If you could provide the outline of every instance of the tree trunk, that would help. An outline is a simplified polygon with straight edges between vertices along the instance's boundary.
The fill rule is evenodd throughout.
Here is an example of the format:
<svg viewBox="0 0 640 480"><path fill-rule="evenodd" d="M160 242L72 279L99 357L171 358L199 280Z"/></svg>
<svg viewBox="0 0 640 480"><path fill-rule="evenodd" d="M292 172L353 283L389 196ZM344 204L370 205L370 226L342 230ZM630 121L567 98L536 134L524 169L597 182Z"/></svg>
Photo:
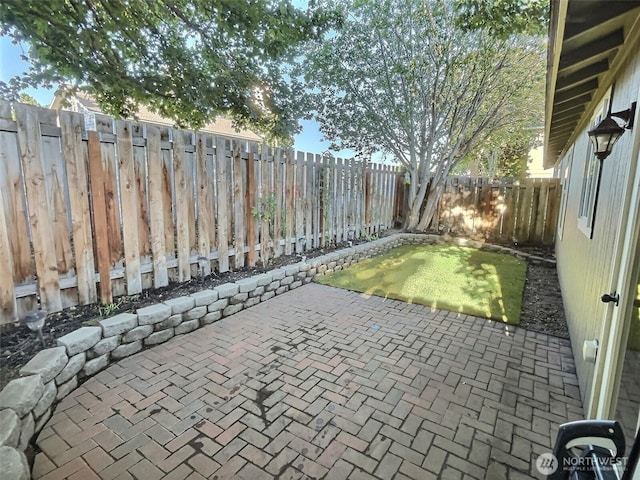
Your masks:
<svg viewBox="0 0 640 480"><path fill-rule="evenodd" d="M426 204L419 221L415 229L420 232L425 232L428 228L437 212L438 205L444 191L445 184L441 183L432 188L431 188L426 199Z"/></svg>
<svg viewBox="0 0 640 480"><path fill-rule="evenodd" d="M421 205L424 200L424 189L422 185L418 190L418 181L419 175L418 170L409 170L410 178L410 186L408 202L408 214L405 220L404 225L405 230L410 231L416 227L419 221Z"/></svg>

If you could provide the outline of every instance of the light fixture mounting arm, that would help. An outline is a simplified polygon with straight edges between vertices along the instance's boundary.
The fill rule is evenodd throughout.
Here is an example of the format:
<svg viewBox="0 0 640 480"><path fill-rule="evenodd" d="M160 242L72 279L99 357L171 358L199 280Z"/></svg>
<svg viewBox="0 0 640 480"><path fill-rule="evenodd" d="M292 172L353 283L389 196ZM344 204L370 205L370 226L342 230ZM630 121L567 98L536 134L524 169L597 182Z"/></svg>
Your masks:
<svg viewBox="0 0 640 480"><path fill-rule="evenodd" d="M635 113L637 104L637 102L632 102L631 107L625 110L617 112L610 113L610 116L615 117L622 119L625 123L624 128L627 129L632 129L634 124Z"/></svg>

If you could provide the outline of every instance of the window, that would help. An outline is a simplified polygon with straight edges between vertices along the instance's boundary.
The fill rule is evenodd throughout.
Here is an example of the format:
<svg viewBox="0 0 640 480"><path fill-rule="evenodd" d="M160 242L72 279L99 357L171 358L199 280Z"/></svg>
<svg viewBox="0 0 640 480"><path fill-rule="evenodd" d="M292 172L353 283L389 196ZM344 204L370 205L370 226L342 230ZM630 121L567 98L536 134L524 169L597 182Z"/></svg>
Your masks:
<svg viewBox="0 0 640 480"><path fill-rule="evenodd" d="M595 221L599 184L599 176L601 172L601 163L593 153L593 147L590 140L587 138L587 154L583 178L582 190L578 216L578 227L588 238L592 238L593 234L593 225ZM604 117L608 106L608 98L605 98L593 118L589 128L596 126Z"/></svg>

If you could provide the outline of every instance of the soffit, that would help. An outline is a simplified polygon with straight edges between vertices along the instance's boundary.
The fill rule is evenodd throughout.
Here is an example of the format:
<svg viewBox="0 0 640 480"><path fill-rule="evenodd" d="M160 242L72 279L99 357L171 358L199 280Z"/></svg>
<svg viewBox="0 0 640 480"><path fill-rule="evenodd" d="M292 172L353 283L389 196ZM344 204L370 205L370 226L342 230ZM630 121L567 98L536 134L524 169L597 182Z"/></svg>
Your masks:
<svg viewBox="0 0 640 480"><path fill-rule="evenodd" d="M567 147L576 129L590 113L606 85L607 75L616 64L632 29L636 28L640 17L640 0L613 1L601 0L552 0L547 80L545 153L544 160L545 169L554 166Z"/></svg>

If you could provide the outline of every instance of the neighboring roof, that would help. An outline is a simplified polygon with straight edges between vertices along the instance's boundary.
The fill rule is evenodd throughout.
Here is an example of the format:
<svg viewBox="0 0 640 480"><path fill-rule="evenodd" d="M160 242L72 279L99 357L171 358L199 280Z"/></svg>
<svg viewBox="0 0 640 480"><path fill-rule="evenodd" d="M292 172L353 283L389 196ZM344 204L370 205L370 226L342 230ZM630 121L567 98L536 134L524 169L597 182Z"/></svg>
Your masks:
<svg viewBox="0 0 640 480"><path fill-rule="evenodd" d="M640 36L640 1L632 0L617 1L609 0L551 0L551 11L547 71L547 93L546 98L544 167L548 168L554 166L572 141L576 131L581 130L590 117L596 105L612 82L613 75L631 49L624 49L625 42L634 43Z"/></svg>
<svg viewBox="0 0 640 480"><path fill-rule="evenodd" d="M232 138L260 142L262 138L249 130L242 129L237 131L233 126L230 119L223 117L217 117L216 120L204 126L200 131L219 135ZM85 92L79 91L67 100L73 105L74 101L78 103L79 111L87 111L93 113L103 113L100 107L93 97ZM151 111L144 106L141 106L137 114L137 119L144 122L174 127L174 122ZM61 108L62 97L56 94L50 108L57 109Z"/></svg>

